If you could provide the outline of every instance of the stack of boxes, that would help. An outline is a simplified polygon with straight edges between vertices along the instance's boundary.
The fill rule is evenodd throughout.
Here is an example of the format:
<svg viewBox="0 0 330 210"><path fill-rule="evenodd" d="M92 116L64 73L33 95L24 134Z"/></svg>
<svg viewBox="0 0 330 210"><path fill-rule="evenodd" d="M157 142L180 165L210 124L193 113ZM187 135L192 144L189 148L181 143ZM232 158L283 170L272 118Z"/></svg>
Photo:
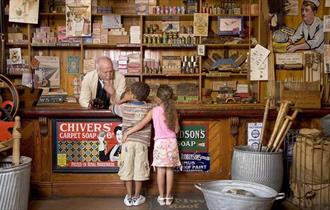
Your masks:
<svg viewBox="0 0 330 210"><path fill-rule="evenodd" d="M66 27L64 26L58 26L57 29L57 41L56 45L61 46L79 46L80 44L80 38L78 37L67 37L66 34Z"/></svg>
<svg viewBox="0 0 330 210"><path fill-rule="evenodd" d="M127 74L128 57L127 55L126 55L121 55L119 56L118 65L118 71L122 74L124 75Z"/></svg>
<svg viewBox="0 0 330 210"><path fill-rule="evenodd" d="M128 67L127 72L130 73L139 73L141 69L140 54L134 53L128 55L128 62L127 69Z"/></svg>
<svg viewBox="0 0 330 210"><path fill-rule="evenodd" d="M50 27L47 27L43 26L39 28L36 28L36 30L33 34L32 41L32 45L40 45L55 46L57 41L55 35L55 33L51 31Z"/></svg>
<svg viewBox="0 0 330 210"><path fill-rule="evenodd" d="M127 34L127 30L126 32L125 28L112 28L114 29L110 29L108 37L109 43L114 44L128 44L129 42L129 36Z"/></svg>
<svg viewBox="0 0 330 210"><path fill-rule="evenodd" d="M107 44L108 42L108 29L102 27L102 22L96 22L94 23L93 24L92 43L95 44Z"/></svg>

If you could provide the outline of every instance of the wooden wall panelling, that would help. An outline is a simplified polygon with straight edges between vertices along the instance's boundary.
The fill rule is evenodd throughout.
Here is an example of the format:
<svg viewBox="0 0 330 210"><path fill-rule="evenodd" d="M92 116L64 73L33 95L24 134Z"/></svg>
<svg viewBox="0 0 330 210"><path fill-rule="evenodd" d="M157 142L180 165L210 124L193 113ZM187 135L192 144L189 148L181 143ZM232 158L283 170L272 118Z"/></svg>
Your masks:
<svg viewBox="0 0 330 210"><path fill-rule="evenodd" d="M93 196L119 196L124 195L126 191L123 182L119 178L118 173L84 173L86 174L80 173L53 173L52 176L53 177L52 182L52 192L53 196L90 196L92 191ZM83 189L91 189L89 190L81 190Z"/></svg>
<svg viewBox="0 0 330 210"><path fill-rule="evenodd" d="M22 139L21 143L22 145L22 149L21 154L32 158L31 173L31 188L32 196L43 197L48 197L52 195L51 188L51 169L50 164L51 166L50 149L50 141L47 135L45 138L40 135L40 131L39 122L36 120L30 120L22 119Z"/></svg>

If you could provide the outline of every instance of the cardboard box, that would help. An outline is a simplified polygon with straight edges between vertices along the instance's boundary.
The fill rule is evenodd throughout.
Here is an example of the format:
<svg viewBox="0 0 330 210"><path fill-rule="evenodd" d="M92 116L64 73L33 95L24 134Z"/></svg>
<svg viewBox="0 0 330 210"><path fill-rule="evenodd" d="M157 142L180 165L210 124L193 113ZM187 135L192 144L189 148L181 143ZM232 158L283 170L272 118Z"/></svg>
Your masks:
<svg viewBox="0 0 330 210"><path fill-rule="evenodd" d="M180 74L181 72L181 57L179 56L163 56L162 59L162 70L163 74Z"/></svg>
<svg viewBox="0 0 330 210"><path fill-rule="evenodd" d="M108 35L108 43L115 44L128 44L129 42L129 36L127 35Z"/></svg>

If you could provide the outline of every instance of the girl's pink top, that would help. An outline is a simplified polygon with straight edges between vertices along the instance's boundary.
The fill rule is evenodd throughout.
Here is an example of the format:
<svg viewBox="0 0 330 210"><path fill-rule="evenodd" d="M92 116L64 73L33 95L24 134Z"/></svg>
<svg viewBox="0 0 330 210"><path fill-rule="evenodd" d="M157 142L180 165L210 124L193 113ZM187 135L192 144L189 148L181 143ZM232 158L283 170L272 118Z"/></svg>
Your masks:
<svg viewBox="0 0 330 210"><path fill-rule="evenodd" d="M152 109L152 115L153 123L155 131L155 135L154 139L156 140L159 139L172 138L176 138L176 133L168 128L168 127L165 121L164 111L162 107L161 106L157 106Z"/></svg>

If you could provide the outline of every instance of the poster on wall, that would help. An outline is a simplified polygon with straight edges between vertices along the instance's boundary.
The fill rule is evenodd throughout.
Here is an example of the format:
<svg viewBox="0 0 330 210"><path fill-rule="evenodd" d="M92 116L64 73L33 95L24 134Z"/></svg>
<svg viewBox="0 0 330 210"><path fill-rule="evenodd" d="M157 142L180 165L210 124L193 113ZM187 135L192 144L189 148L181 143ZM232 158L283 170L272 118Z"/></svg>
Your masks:
<svg viewBox="0 0 330 210"><path fill-rule="evenodd" d="M35 56L34 58L38 61L38 66L35 70L35 75L36 87L39 88L47 87L52 88L59 88L60 86L60 58L57 56Z"/></svg>
<svg viewBox="0 0 330 210"><path fill-rule="evenodd" d="M322 31L326 32L330 32L330 15L324 15L323 22L324 20L324 25L323 23L324 27L324 30Z"/></svg>
<svg viewBox="0 0 330 210"><path fill-rule="evenodd" d="M324 45L324 73L330 73L330 45L326 44L328 45Z"/></svg>
<svg viewBox="0 0 330 210"><path fill-rule="evenodd" d="M122 132L120 119L55 119L52 121L53 139L53 170L57 172L118 172L118 167L117 163L120 156Z"/></svg>
<svg viewBox="0 0 330 210"><path fill-rule="evenodd" d="M201 36L205 37L208 36L208 21L209 17L207 13L194 13L194 23L193 21L194 26L193 30L194 36Z"/></svg>
<svg viewBox="0 0 330 210"><path fill-rule="evenodd" d="M258 123L254 122L256 123L248 123L248 145L254 147L252 148L257 148L259 146L261 134L262 127L262 123Z"/></svg>
<svg viewBox="0 0 330 210"><path fill-rule="evenodd" d="M180 158L182 166L182 170L186 172L208 172L210 169L210 159L208 151L208 134L209 132L208 123L202 122L184 122L181 126L178 138L178 142L180 154Z"/></svg>
<svg viewBox="0 0 330 210"><path fill-rule="evenodd" d="M91 36L91 0L66 0L66 36L71 37L82 37Z"/></svg>
<svg viewBox="0 0 330 210"><path fill-rule="evenodd" d="M38 22L39 8L39 0L10 0L9 3L9 22L28 23L33 24L37 24Z"/></svg>

